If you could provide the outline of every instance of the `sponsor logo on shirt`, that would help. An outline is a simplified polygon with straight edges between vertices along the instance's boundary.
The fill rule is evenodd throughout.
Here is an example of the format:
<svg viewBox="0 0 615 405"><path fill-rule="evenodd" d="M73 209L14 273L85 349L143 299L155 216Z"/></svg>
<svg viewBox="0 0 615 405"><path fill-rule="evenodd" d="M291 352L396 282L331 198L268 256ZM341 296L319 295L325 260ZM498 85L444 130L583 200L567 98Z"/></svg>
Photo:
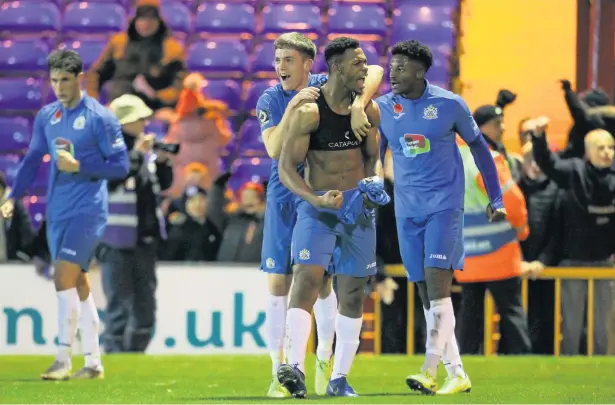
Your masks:
<svg viewBox="0 0 615 405"><path fill-rule="evenodd" d="M430 151L430 141L424 135L416 134L406 134L399 139L401 144L402 149L404 156L412 158L416 157L417 155L426 153Z"/></svg>

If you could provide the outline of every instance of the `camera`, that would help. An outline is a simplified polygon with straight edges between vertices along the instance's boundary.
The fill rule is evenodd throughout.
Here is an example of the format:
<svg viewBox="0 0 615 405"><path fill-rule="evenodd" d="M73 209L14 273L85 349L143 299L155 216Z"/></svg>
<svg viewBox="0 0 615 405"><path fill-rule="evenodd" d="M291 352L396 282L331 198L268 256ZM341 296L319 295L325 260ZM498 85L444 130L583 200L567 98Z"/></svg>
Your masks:
<svg viewBox="0 0 615 405"><path fill-rule="evenodd" d="M155 142L153 146L154 151L158 150L163 151L170 154L176 155L178 154L180 149L180 145L175 143L171 143Z"/></svg>

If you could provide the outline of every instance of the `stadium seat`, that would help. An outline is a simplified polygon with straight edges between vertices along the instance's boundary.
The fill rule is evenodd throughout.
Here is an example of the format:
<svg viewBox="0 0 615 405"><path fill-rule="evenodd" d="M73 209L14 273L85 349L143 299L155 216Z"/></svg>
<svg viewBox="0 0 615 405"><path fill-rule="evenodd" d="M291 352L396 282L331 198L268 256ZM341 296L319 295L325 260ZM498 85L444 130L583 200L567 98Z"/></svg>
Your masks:
<svg viewBox="0 0 615 405"><path fill-rule="evenodd" d="M59 44L58 49L68 49L77 51L80 55L84 64L84 70L87 71L96 61L101 54L105 47L107 42L106 40L96 39L86 39L80 40L76 39L71 41L65 41Z"/></svg>
<svg viewBox="0 0 615 405"><path fill-rule="evenodd" d="M437 42L452 43L454 39L454 27L453 20L455 9L448 5L435 5L424 1L419 2L407 3L401 4L394 9L391 30L391 44L411 38L423 42L439 43Z"/></svg>
<svg viewBox="0 0 615 405"><path fill-rule="evenodd" d="M271 159L265 159L257 157L238 158L232 165L231 171L232 173L228 185L232 190L237 191L241 188L241 186L247 182L252 182L263 183L268 180L271 170Z"/></svg>
<svg viewBox="0 0 615 405"><path fill-rule="evenodd" d="M239 82L232 80L217 80L206 80L205 86L202 90L207 97L211 99L216 99L225 102L231 111L239 111L241 108L241 86Z"/></svg>
<svg viewBox="0 0 615 405"><path fill-rule="evenodd" d="M248 4L236 3L205 3L198 6L195 18L195 28L194 30L196 34L237 34L242 35L244 39L251 37L256 33L256 17L254 7Z"/></svg>
<svg viewBox="0 0 615 405"><path fill-rule="evenodd" d="M190 45L187 52L188 54L187 63L190 70L201 72L205 72L209 74L218 73L224 75L231 75L242 76L249 71L249 59L245 47L240 41L236 40L221 39L217 40L200 41Z"/></svg>
<svg viewBox="0 0 615 405"><path fill-rule="evenodd" d="M256 118L248 118L243 124L238 135L239 145L239 152L240 156L266 156L266 149L262 139L259 122Z"/></svg>
<svg viewBox="0 0 615 405"><path fill-rule="evenodd" d="M254 112L259 98L263 94L266 89L279 83L278 79L270 79L266 80L257 80L250 83L249 86L245 108L246 112Z"/></svg>
<svg viewBox="0 0 615 405"><path fill-rule="evenodd" d="M174 34L179 33L185 36L191 32L192 28L192 16L189 8L182 2L169 0L161 2L161 13L167 25L170 27Z"/></svg>
<svg viewBox="0 0 615 405"><path fill-rule="evenodd" d="M9 186L12 186L14 178L16 174L21 158L17 155L0 155L0 172L4 173Z"/></svg>
<svg viewBox="0 0 615 405"><path fill-rule="evenodd" d="M126 13L123 7L118 4L103 2L105 3L93 2L68 3L65 11L62 30L64 34L73 37L81 34L101 36L108 36L116 32L123 31L126 25Z"/></svg>
<svg viewBox="0 0 615 405"><path fill-rule="evenodd" d="M352 4L335 2L330 8L328 14L328 25L329 37L333 38L340 35L350 35L360 40L373 41L380 41L386 36L385 10L381 5L375 4Z"/></svg>
<svg viewBox="0 0 615 405"><path fill-rule="evenodd" d="M27 149L29 144L31 131L31 125L28 119L21 117L0 117L0 154L14 153Z"/></svg>
<svg viewBox="0 0 615 405"><path fill-rule="evenodd" d="M53 35L60 29L60 13L58 8L55 4L42 2L30 1L9 1L3 3L0 7L0 33L21 34Z"/></svg>
<svg viewBox="0 0 615 405"><path fill-rule="evenodd" d="M266 6L263 10L262 17L263 27L262 34L279 34L291 31L295 31L307 34L313 33L319 35L322 33L322 21L320 8L313 4L276 4L275 3Z"/></svg>
<svg viewBox="0 0 615 405"><path fill-rule="evenodd" d="M38 72L47 71L47 57L50 51L49 46L44 40L27 39L23 38L22 39L8 40L0 41L0 71L4 73L15 72Z"/></svg>
<svg viewBox="0 0 615 405"><path fill-rule="evenodd" d="M361 43L361 48L364 52L367 59L367 63L373 65L380 65L380 55L375 46L369 43ZM315 62L315 68L313 71L317 73L328 73L328 67L325 58L321 56ZM324 47L320 50L319 55L324 55Z"/></svg>
<svg viewBox="0 0 615 405"><path fill-rule="evenodd" d="M36 78L0 78L0 112L3 110L38 110L42 105L41 80Z"/></svg>
<svg viewBox="0 0 615 405"><path fill-rule="evenodd" d="M274 62L275 56L274 41L266 41L256 46L254 52L254 58L252 66L252 72L259 76L275 77L275 69Z"/></svg>

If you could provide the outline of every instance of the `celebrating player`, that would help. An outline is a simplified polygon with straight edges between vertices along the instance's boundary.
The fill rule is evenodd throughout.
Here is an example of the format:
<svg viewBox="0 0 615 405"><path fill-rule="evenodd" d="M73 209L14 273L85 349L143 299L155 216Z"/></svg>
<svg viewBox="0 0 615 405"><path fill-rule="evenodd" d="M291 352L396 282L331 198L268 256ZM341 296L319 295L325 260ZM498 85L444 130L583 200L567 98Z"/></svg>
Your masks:
<svg viewBox="0 0 615 405"><path fill-rule="evenodd" d="M48 60L51 85L58 100L43 107L34 119L32 139L28 151L17 172L10 195L1 206L2 215L11 217L15 199L21 198L32 183L44 156L50 153L52 161L48 187L48 201L46 217L48 243L55 271L55 284L58 300L59 330L59 351L53 363L41 378L49 380L69 379L72 368L71 354L78 318L86 364L72 378L103 378L103 369L100 356L98 327L99 321L97 310L90 291L87 273L95 248L106 224L107 218L107 190L106 179L123 179L128 173L128 157L120 126L116 118L101 104L81 91L81 84L83 63L76 51L53 51Z"/></svg>
<svg viewBox="0 0 615 405"><path fill-rule="evenodd" d="M292 32L281 35L275 42L275 68L281 83L266 90L257 102L257 116L260 122L262 135L268 154L274 159L267 191L267 201L261 269L268 274L268 286L269 290L265 326L272 363L273 376L268 393L268 397L284 397L290 395L278 382L276 374L283 357L283 346L287 307L287 299L292 279L292 271L290 263L290 249L292 234L296 219L295 197L280 181L278 173L278 162L283 140L288 129L289 115L306 102L312 102L319 97L319 86L328 80L326 75L310 75L310 71L316 54L316 47L312 41L299 33ZM325 394L331 371L331 359L337 309L337 301L327 277L321 285L314 309L317 326L318 340L316 365L315 390L320 396ZM378 89L384 70L379 66L368 66L364 95L356 98L351 108L352 126L355 133L361 136L367 135L370 127L364 111L368 102ZM303 164L299 164L299 172L303 174Z"/></svg>
<svg viewBox="0 0 615 405"><path fill-rule="evenodd" d="M383 153L388 143L392 152L394 164L395 208L401 255L409 279L417 284L425 312L427 327L426 360L420 372L407 378L408 387L426 394L434 394L437 388L437 368L441 357L448 371L447 381L437 394L449 394L471 390L471 383L462 365L454 333L455 321L451 298L452 270L463 268L464 254L463 233L464 174L460 153L456 144L456 131L468 145L485 183L490 203L487 208L488 221L502 220L506 215L495 165L488 147L471 115L465 102L460 96L429 83L424 76L432 64L432 54L428 47L416 41L403 41L392 47L390 78L393 91L377 99L382 115L381 128Z"/></svg>
<svg viewBox="0 0 615 405"><path fill-rule="evenodd" d="M354 137L349 109L353 101L353 94L363 94L367 72L366 58L357 40L342 37L332 41L325 49L325 56L329 69L329 80L321 89L315 103L307 103L294 111L280 157L280 180L301 199L297 206L297 219L292 238L292 257L294 276L287 319L287 363L279 367L278 379L294 397L303 398L307 395L304 370L307 343L311 327L311 309L316 300L319 288L335 252L334 269L337 281L339 307L335 323L337 339L332 375L326 390L328 396L357 396L346 380L358 347L362 321L364 290L368 276L375 274L375 221L373 209L365 210L363 190L369 187L369 195L375 194L374 201L384 204L386 195L381 187L377 190L379 182L365 179L376 175L379 165L378 109L375 103L369 103L366 111L371 129L366 137ZM306 161L308 177L306 182L296 168Z"/></svg>

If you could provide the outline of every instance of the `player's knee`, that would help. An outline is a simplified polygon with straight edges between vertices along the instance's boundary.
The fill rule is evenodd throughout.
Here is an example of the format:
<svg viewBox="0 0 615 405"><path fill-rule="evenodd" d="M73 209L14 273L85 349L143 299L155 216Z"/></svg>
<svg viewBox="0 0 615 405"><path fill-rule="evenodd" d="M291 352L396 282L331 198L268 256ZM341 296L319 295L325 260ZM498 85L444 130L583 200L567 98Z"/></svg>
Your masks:
<svg viewBox="0 0 615 405"><path fill-rule="evenodd" d="M286 296L289 294L290 288L292 281L292 274L287 275L285 274L268 274L268 285L269 293L274 296Z"/></svg>
<svg viewBox="0 0 615 405"><path fill-rule="evenodd" d="M312 299L316 300L316 296L321 285L324 271L321 271L313 266L307 266L297 265L295 269L293 277L294 278L293 293L294 296L304 299Z"/></svg>
<svg viewBox="0 0 615 405"><path fill-rule="evenodd" d="M81 275L81 269L79 265L74 263L59 260L54 264L55 272L54 280L55 282L56 291L60 291L67 290L73 288L77 288L79 279Z"/></svg>
<svg viewBox="0 0 615 405"><path fill-rule="evenodd" d="M331 277L324 276L326 277L323 277L322 283L319 290L319 297L323 299L328 298L332 291L332 281Z"/></svg>
<svg viewBox="0 0 615 405"><path fill-rule="evenodd" d="M345 294L338 298L338 310L341 315L352 318L358 318L362 316L363 310L363 303L364 295L362 289L360 292L356 292L351 294Z"/></svg>
<svg viewBox="0 0 615 405"><path fill-rule="evenodd" d="M429 300L436 300L451 297L451 288L453 276L453 272L451 270L439 268L425 268L425 282L427 289L427 293Z"/></svg>
<svg viewBox="0 0 615 405"><path fill-rule="evenodd" d="M85 301L88 297L90 295L90 291L91 291L88 278L86 273L81 272L81 273L77 281L77 290L79 297L80 301Z"/></svg>

